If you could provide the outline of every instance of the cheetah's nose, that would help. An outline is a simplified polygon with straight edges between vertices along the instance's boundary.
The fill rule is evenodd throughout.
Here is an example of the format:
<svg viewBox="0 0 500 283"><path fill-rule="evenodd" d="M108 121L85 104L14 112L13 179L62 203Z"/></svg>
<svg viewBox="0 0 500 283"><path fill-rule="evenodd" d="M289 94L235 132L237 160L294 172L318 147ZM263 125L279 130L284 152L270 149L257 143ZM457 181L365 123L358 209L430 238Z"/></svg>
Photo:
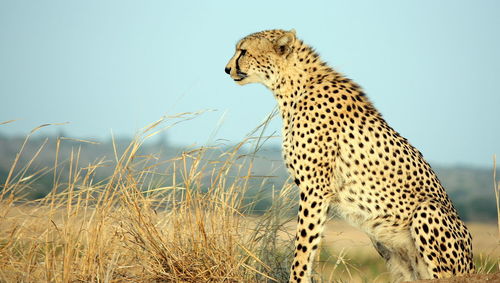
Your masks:
<svg viewBox="0 0 500 283"><path fill-rule="evenodd" d="M228 74L230 74L231 68L226 67L225 69L225 73Z"/></svg>

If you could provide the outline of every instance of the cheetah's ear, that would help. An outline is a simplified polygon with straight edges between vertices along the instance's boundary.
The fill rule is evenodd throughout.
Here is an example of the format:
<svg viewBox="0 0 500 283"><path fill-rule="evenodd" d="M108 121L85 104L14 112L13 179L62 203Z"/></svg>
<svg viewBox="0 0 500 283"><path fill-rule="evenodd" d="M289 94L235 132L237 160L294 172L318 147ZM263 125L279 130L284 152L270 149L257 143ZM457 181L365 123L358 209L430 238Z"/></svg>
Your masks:
<svg viewBox="0 0 500 283"><path fill-rule="evenodd" d="M296 33L294 29L293 29L288 32L287 32L275 41L274 48L276 52L280 55L287 55L291 52L292 48L292 46L294 43L296 39L295 33Z"/></svg>

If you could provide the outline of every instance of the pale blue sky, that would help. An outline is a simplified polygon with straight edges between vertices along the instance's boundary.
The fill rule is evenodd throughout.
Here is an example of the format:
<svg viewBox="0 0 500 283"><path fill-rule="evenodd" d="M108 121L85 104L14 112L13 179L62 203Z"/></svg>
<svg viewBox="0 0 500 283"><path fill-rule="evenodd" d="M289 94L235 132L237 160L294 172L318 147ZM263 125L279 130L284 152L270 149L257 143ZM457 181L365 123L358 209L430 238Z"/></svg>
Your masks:
<svg viewBox="0 0 500 283"><path fill-rule="evenodd" d="M215 136L230 143L239 141L273 109L275 102L270 92L260 85L237 86L222 70L233 53L236 41L250 33L271 28L296 29L298 36L314 47L330 65L362 85L373 102L392 126L410 140L430 162L445 164L455 163L490 166L493 153L500 154L500 15L500 1L435 1L190 1L12 1L0 0L0 121L18 119L16 123L0 126L0 133L25 134L39 124L66 121L72 123L60 128L73 137L109 138L111 130L118 135L132 135L140 128L167 114L212 109L218 110L206 113L196 119L177 126L167 133L172 143L206 144L224 114L224 120ZM268 131L280 131L280 120L275 120Z"/></svg>

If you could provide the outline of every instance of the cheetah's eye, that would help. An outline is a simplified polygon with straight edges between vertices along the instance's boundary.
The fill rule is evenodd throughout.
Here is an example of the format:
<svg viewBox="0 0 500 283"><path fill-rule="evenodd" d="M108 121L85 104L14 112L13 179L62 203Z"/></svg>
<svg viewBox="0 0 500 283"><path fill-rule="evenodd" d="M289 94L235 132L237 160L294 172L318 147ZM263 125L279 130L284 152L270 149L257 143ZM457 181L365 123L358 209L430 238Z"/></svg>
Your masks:
<svg viewBox="0 0 500 283"><path fill-rule="evenodd" d="M240 53L241 51L240 56L244 56L246 54L247 50L246 49L242 49L241 48Z"/></svg>

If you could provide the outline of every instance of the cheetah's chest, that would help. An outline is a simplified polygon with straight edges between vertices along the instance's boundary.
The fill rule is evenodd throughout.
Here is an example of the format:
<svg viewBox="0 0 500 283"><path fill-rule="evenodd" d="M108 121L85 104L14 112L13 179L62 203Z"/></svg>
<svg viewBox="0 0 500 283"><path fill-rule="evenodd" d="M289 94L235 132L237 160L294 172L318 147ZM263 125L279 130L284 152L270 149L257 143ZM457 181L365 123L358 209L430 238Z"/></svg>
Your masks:
<svg viewBox="0 0 500 283"><path fill-rule="evenodd" d="M306 141L314 137L303 129L303 120L294 120L294 115L287 115L288 119L283 119L283 152L284 160L289 172L294 179L300 181L304 174L315 174L317 169L314 165L328 163L329 169L329 176L325 188L335 209L339 212L340 216L352 224L364 229L370 221L382 215L397 213L394 203L398 193L386 191L388 179L380 179L372 172L383 170L382 165L376 165L375 159L379 156L370 153L372 145L367 143L364 148L356 148L356 157L346 148L332 146L339 141L333 138L328 144L325 140L314 147ZM364 166L353 161L362 155L369 166ZM354 136L349 142L357 143L360 137ZM307 167L314 168L305 173ZM325 161L324 155L330 156ZM310 161L319 160L317 164ZM304 116L296 115L295 118ZM336 131L341 132L341 128ZM404 200L406 205L408 200ZM369 159L374 161L366 161Z"/></svg>

